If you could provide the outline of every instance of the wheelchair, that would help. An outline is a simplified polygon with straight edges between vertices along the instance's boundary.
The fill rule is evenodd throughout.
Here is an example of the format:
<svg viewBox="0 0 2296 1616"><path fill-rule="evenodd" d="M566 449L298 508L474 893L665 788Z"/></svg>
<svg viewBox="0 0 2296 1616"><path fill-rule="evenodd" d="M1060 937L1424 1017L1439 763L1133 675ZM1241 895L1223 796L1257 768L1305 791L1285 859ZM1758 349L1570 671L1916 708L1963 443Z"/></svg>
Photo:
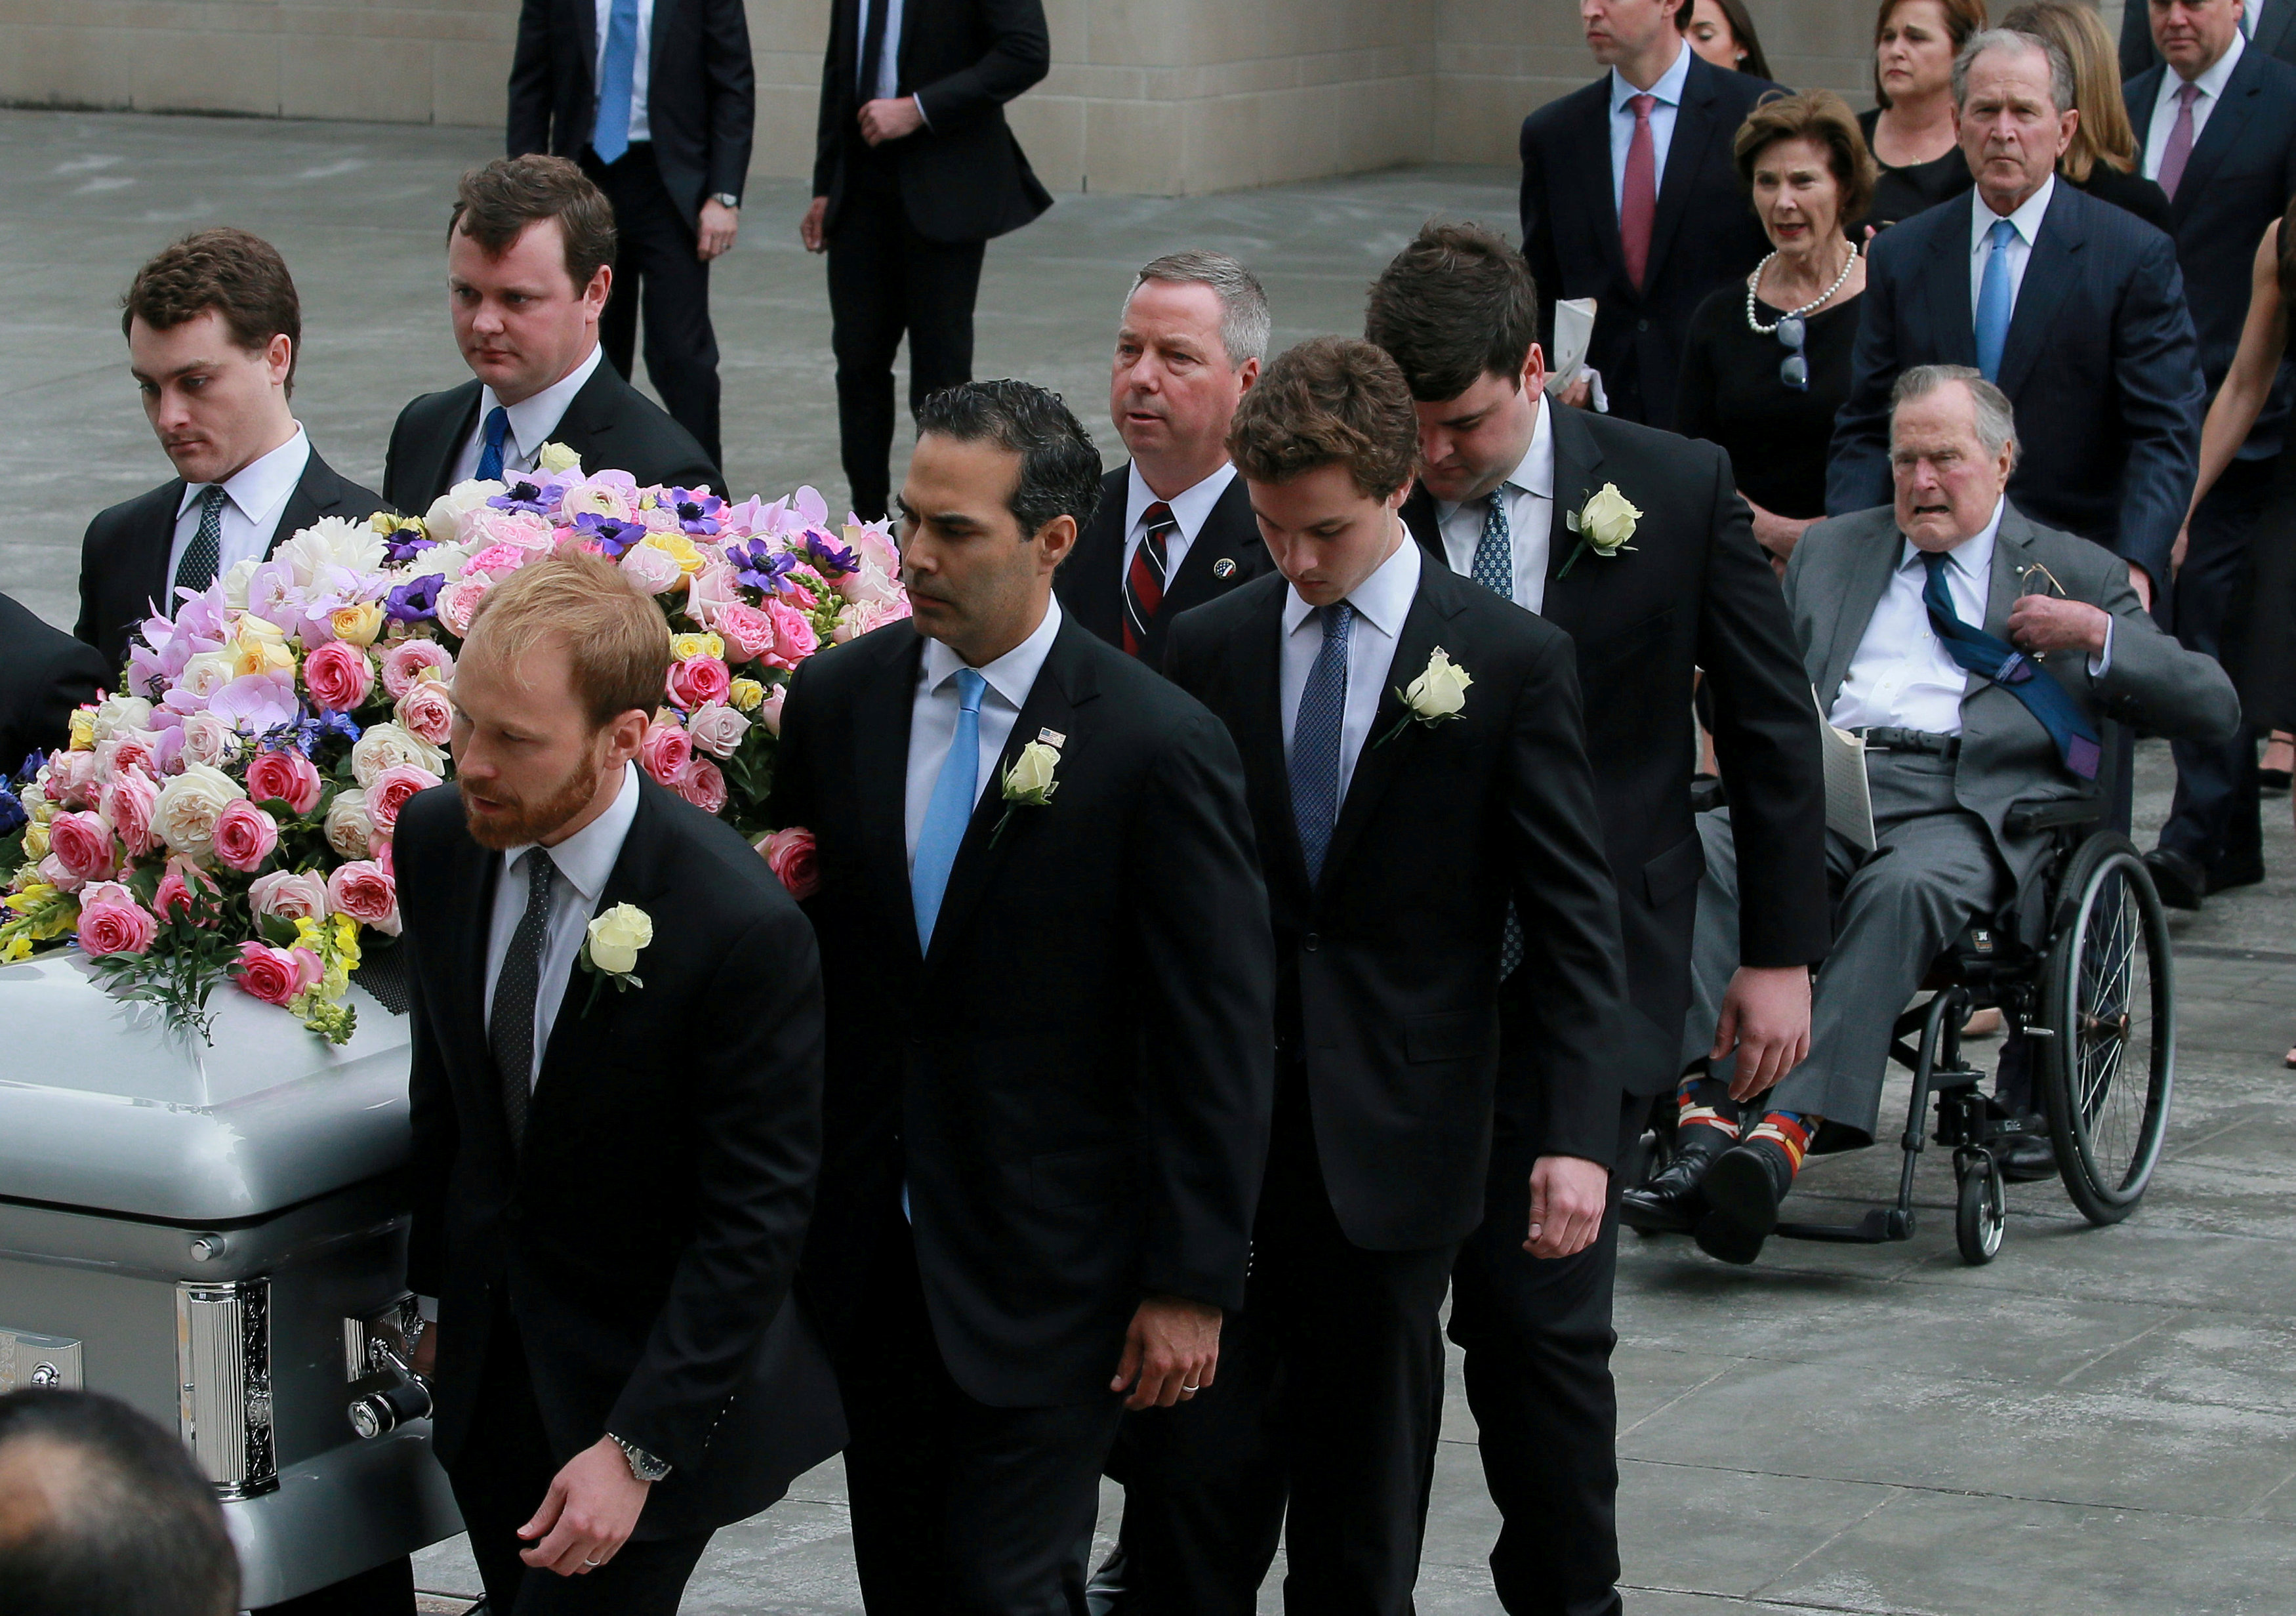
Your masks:
<svg viewBox="0 0 2296 1616"><path fill-rule="evenodd" d="M1910 1239L1915 1231L1915 1174L1928 1143L1952 1150L1956 1185L1956 1243L1965 1264L1987 1264L1999 1252L2007 1227L2005 1185L1999 1153L2021 1136L2046 1135L2070 1200L2094 1226L2120 1222L2140 1204L2161 1150L2172 1095L2176 1030L2174 967L2164 906L2134 843L2103 825L2103 799L2087 798L2020 804L2007 816L2013 834L2047 833L2054 846L2038 878L2006 912L1971 925L1934 961L1920 988L1931 997L1903 1012L1893 1029L1890 1059L1913 1073L1897 1197L1848 1223L1781 1220L1775 1236L1841 1243L1875 1244ZM1974 1011L1997 1007L2004 1015L2003 1075L2023 1066L2037 1112L2015 1112L1980 1087L1985 1074L1965 1062L1961 1029ZM1644 1137L1636 1183L1660 1170L1671 1152L1671 1096L1659 1096L1660 1125Z"/></svg>

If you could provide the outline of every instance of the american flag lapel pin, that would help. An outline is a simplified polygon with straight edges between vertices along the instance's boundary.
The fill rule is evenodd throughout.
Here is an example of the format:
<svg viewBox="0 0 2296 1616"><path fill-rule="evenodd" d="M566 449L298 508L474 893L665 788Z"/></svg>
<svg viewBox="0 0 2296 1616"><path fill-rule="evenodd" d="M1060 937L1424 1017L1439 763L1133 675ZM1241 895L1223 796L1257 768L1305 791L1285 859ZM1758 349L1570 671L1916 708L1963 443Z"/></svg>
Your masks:
<svg viewBox="0 0 2296 1616"><path fill-rule="evenodd" d="M1064 745L1066 738L1064 734L1047 727L1039 729L1038 741L1057 749Z"/></svg>

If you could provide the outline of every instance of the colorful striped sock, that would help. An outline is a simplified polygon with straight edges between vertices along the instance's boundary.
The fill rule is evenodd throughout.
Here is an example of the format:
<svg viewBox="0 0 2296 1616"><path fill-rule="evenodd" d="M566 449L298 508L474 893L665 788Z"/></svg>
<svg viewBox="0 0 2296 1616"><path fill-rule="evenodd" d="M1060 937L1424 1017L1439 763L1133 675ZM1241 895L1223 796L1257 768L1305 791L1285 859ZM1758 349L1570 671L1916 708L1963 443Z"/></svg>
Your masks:
<svg viewBox="0 0 2296 1616"><path fill-rule="evenodd" d="M1792 1169L1797 1173L1821 1119L1815 1115L1785 1111L1774 1110L1766 1113L1761 1121L1746 1136L1748 1143L1762 1138L1776 1144L1785 1154Z"/></svg>
<svg viewBox="0 0 2296 1616"><path fill-rule="evenodd" d="M1734 1142L1740 1137L1740 1125L1734 1103L1729 1099L1726 1083L1710 1078L1693 1077L1684 1079L1677 1091L1677 1137L1681 1129L1693 1126L1715 1128Z"/></svg>

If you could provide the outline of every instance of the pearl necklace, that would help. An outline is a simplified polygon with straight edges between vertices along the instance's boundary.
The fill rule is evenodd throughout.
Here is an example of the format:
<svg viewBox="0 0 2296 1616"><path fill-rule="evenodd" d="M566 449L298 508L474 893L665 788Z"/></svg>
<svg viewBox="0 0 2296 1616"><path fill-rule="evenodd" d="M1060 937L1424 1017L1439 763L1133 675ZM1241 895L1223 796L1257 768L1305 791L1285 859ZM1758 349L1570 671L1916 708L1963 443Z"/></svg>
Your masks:
<svg viewBox="0 0 2296 1616"><path fill-rule="evenodd" d="M1756 319L1757 292L1762 275L1779 254L1775 250L1760 262L1748 282L1745 314L1748 325L1755 334L1767 336L1777 332L1778 324L1763 325ZM1822 307L1832 299L1846 282L1859 256L1853 242L1842 269L1832 284L1816 299L1784 316L1783 319L1800 319Z"/></svg>

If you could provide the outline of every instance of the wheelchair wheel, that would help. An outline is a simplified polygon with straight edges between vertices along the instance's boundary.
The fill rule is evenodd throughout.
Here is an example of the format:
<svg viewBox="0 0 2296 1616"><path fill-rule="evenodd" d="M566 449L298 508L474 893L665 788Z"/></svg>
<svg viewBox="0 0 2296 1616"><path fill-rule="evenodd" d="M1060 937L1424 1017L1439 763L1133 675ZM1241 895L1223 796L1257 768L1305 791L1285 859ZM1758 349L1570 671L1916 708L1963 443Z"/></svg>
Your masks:
<svg viewBox="0 0 2296 1616"><path fill-rule="evenodd" d="M2058 921L2043 981L2043 1020L2054 1036L2038 1041L2053 1146L2068 1194L2085 1217L2099 1226L2120 1221L2139 1204L2159 1156L2170 1102L2176 1029L2172 959L2164 909L2136 849L2121 835L2100 832L2079 845L2059 887Z"/></svg>
<svg viewBox="0 0 2296 1616"><path fill-rule="evenodd" d="M1981 1148L1968 1148L1956 1153L1956 1173L1958 1190L1956 1228L1957 1247L1965 1264L1978 1266L1990 1262L1999 1251L2005 1231L2006 1213L2005 1187L1998 1164L1990 1153Z"/></svg>

